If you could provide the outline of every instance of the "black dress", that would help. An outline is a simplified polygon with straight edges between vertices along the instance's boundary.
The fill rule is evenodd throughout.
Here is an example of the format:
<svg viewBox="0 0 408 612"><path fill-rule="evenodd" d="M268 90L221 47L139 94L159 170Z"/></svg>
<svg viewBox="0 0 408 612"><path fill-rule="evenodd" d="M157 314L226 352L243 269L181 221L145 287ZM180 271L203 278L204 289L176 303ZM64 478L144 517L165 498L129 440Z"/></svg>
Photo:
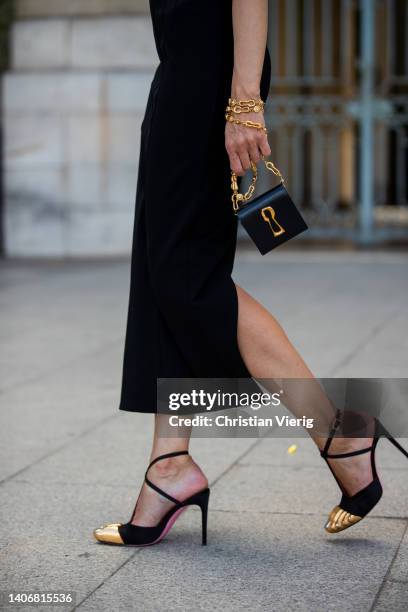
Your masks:
<svg viewBox="0 0 408 612"><path fill-rule="evenodd" d="M245 378L250 376L239 352L237 341L238 302L235 285L231 277L236 245L237 222L231 208L229 163L224 144L225 119L224 112L230 93L233 61L232 0L150 0L155 39L160 61L153 80L141 132L141 146L134 226L130 294L124 358L120 410L156 413L156 378ZM270 61L266 50L261 90L264 100L269 89Z"/></svg>

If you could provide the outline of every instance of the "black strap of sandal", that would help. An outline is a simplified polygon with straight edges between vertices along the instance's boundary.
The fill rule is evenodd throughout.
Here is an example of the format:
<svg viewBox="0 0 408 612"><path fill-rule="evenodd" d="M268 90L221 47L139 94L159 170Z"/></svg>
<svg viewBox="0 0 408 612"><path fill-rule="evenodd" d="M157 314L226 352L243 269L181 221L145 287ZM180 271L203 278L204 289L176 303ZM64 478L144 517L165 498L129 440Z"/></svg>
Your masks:
<svg viewBox="0 0 408 612"><path fill-rule="evenodd" d="M182 505L181 502L176 499L158 487L148 479L147 474L149 470L154 464L163 459L184 455L188 455L190 453L186 450L182 451L177 451L165 454L158 457L153 460L149 465L146 471L145 476L145 481L147 485L161 495L177 505Z"/></svg>
<svg viewBox="0 0 408 612"><path fill-rule="evenodd" d="M338 428L341 423L341 411L339 408L336 413L335 420L325 445L324 449L320 451L321 456L326 459L329 458L333 459L344 458L350 457L363 454L372 451L375 445L358 450L347 453L341 454L327 454L332 441Z"/></svg>
<svg viewBox="0 0 408 612"><path fill-rule="evenodd" d="M325 458L337 459L338 458L345 458L363 454L369 452L373 449L373 445L369 447L368 447L358 450L346 453L340 454L331 454L325 453L327 454L321 455Z"/></svg>
<svg viewBox="0 0 408 612"><path fill-rule="evenodd" d="M339 408L336 413L335 420L325 444L324 448L320 451L320 455L324 458L326 458L328 453L329 448L331 444L333 438L341 422L341 412Z"/></svg>

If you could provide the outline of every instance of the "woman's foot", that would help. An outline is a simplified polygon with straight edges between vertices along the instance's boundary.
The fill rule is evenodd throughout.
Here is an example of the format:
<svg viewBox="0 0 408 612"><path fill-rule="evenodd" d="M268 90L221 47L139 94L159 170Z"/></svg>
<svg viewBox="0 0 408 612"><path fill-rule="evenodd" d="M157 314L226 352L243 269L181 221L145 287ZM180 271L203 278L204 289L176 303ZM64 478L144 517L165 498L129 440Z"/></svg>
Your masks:
<svg viewBox="0 0 408 612"><path fill-rule="evenodd" d="M161 460L153 465L148 471L147 478L155 485L177 500L183 501L198 492L208 487L208 481L201 469L188 454ZM164 497L144 483L140 492L131 522L134 525L152 527L156 525L170 509L174 507L174 503Z"/></svg>
<svg viewBox="0 0 408 612"><path fill-rule="evenodd" d="M158 543L164 538L179 516L187 507L195 505L201 509L202 527L202 545L207 544L207 528L208 506L210 492L206 478L200 469L190 457L187 450L180 450L155 456L148 468L145 477L145 483L141 491L133 513L132 519L127 523L110 523L94 530L94 536L100 542L108 544L139 546L146 546Z"/></svg>
<svg viewBox="0 0 408 612"><path fill-rule="evenodd" d="M340 484L346 495L353 496L372 482L373 478L373 473L371 463L371 453L364 453L364 454L335 459L329 458L327 460L335 476ZM334 438L330 446L329 455L341 455L361 450L372 446L373 438Z"/></svg>
<svg viewBox="0 0 408 612"><path fill-rule="evenodd" d="M356 413L346 413L342 415L338 412L334 425L321 453L334 475L343 494L339 504L332 509L325 525L326 532L337 533L346 529L360 521L367 515L378 502L382 495L382 487L378 477L375 465L375 450L379 437L378 423L373 419L367 422ZM364 434L368 437L335 437L336 433L343 436L359 434ZM348 420L353 424L352 430L346 426ZM340 425L342 425L342 431L338 432ZM358 428L353 425L360 424Z"/></svg>

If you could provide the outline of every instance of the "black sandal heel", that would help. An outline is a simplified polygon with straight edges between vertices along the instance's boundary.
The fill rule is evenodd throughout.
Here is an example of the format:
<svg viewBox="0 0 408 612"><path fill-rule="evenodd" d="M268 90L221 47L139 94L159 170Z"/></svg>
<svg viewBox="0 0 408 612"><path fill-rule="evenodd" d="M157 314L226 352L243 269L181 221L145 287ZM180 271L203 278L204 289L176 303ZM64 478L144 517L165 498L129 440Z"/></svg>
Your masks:
<svg viewBox="0 0 408 612"><path fill-rule="evenodd" d="M338 411L335 422L327 440L324 448L320 453L328 465L342 492L342 497L339 505L335 506L331 512L325 525L326 531L330 533L337 533L346 529L359 522L372 510L382 497L383 489L377 473L375 462L375 450L381 436L388 438L393 445L408 458L408 453L389 433L377 419L375 419L375 427L372 445L368 447L352 452L340 454L329 454L328 452L332 441L341 422L340 411ZM347 495L340 481L335 474L327 459L340 459L368 453L371 453L372 482L364 488L352 496Z"/></svg>
<svg viewBox="0 0 408 612"><path fill-rule="evenodd" d="M158 493L174 503L176 505L169 510L156 526L148 527L133 525L131 521L135 511L127 524L118 523L108 524L94 530L94 535L97 540L104 543L132 546L147 546L155 544L161 541L170 530L182 512L190 506L196 505L200 507L202 516L202 544L207 545L207 528L208 508L210 492L209 488L204 489L181 502L171 496L155 485L147 478L147 474L150 468L157 462L163 459L188 454L188 451L178 451L159 456L153 460L148 467L145 476L145 481L147 485Z"/></svg>

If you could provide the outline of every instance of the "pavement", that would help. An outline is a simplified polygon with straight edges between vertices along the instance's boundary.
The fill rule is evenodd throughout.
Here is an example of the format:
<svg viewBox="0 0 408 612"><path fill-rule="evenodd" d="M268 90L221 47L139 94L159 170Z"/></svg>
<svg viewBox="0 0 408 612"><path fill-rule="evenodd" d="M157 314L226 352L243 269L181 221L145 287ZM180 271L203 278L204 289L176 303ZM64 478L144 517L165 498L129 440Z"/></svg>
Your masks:
<svg viewBox="0 0 408 612"><path fill-rule="evenodd" d="M339 498L337 486L309 439L297 439L298 452L288 455L289 439L193 439L192 453L206 471L212 484L208 547L200 546L199 511L188 510L161 545L140 549L103 546L94 541L91 530L104 522L127 521L146 467L152 428L152 416L118 412L118 404L129 281L129 262L8 262L0 264L1 420L1 591L76 592L76 604L64 608L85 611L261 611L405 612L408 608L408 463L387 441L380 441L378 458L384 489L383 498L366 520L342 534L330 536L322 529L327 513ZM263 259L247 248L238 254L235 279L275 314L316 375L323 377L408 377L408 252L294 251L283 248ZM2 604L5 611L17 606Z"/></svg>

